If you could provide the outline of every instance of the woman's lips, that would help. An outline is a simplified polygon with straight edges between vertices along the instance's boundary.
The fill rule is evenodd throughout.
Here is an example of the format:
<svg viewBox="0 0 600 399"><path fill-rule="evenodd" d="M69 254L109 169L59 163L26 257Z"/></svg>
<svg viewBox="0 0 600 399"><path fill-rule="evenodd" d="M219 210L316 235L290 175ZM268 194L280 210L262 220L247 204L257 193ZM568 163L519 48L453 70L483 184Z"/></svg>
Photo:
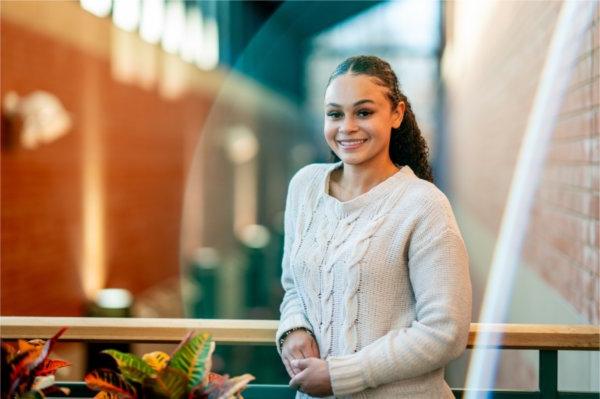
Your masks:
<svg viewBox="0 0 600 399"><path fill-rule="evenodd" d="M338 145L343 149L346 150L352 150L358 148L364 143L368 140L366 139L346 139L342 140L337 140Z"/></svg>

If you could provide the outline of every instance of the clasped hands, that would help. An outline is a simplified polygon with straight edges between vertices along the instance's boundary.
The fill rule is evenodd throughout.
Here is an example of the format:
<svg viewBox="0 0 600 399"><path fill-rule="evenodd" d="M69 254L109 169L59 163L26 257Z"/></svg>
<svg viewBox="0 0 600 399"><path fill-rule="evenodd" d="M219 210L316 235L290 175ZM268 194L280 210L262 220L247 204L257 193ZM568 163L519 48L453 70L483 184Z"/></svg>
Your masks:
<svg viewBox="0 0 600 399"><path fill-rule="evenodd" d="M328 366L325 360L320 359L320 355L319 350L314 338L307 332L303 330L297 330L288 335L283 344L281 358L291 379L289 384L291 388L301 391L315 397L329 396L333 394Z"/></svg>

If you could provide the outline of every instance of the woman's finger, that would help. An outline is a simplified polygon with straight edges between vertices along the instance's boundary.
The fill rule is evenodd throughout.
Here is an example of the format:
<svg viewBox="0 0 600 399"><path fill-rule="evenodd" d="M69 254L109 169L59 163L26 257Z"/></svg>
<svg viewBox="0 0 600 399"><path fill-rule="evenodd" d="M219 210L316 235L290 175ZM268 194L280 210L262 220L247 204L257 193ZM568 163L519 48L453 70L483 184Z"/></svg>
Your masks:
<svg viewBox="0 0 600 399"><path fill-rule="evenodd" d="M296 368L298 367L291 366L292 362L292 360L297 359L302 359L305 357L304 356L301 351L295 351L290 355L289 359L291 368L294 374L294 375L300 372L300 369Z"/></svg>
<svg viewBox="0 0 600 399"><path fill-rule="evenodd" d="M293 378L295 375L291 366L290 362L287 358L283 358L283 363L290 378Z"/></svg>
<svg viewBox="0 0 600 399"><path fill-rule="evenodd" d="M302 348L301 352L302 356L302 358L307 358L312 357L312 351L309 346L309 348Z"/></svg>

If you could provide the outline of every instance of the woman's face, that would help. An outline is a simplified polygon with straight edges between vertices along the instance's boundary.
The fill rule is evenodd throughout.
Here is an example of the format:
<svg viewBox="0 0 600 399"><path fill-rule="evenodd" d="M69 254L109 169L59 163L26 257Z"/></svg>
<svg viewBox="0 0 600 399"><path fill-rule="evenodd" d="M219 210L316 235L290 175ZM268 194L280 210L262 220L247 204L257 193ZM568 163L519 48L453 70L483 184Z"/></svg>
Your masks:
<svg viewBox="0 0 600 399"><path fill-rule="evenodd" d="M325 95L325 111L324 134L327 143L334 152L345 164L357 165L379 165L381 161L386 162L392 162L389 158L389 148L391 129L399 127L402 120L405 105L401 102L396 108L392 109L391 102L387 95L388 91L386 87L377 84L375 78L365 75L345 74L334 79L327 88Z"/></svg>

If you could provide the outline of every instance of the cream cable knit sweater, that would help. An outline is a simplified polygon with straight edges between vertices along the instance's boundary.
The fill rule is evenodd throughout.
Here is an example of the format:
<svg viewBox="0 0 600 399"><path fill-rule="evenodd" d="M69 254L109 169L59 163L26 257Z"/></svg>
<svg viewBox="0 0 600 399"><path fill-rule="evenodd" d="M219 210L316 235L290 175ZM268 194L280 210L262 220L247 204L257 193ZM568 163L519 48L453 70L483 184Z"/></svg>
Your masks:
<svg viewBox="0 0 600 399"><path fill-rule="evenodd" d="M290 182L285 213L285 237L282 282L285 294L280 310L281 317L276 339L293 327L304 327L314 331L322 358L328 362L335 397L370 398L448 398L453 396L443 377L443 366L463 352L467 339L471 314L471 287L468 266L468 256L450 205L445 195L432 184L418 178L408 166L362 195L343 203L328 194L330 172L342 164L311 164L298 172ZM309 397L299 392L296 398Z"/></svg>

